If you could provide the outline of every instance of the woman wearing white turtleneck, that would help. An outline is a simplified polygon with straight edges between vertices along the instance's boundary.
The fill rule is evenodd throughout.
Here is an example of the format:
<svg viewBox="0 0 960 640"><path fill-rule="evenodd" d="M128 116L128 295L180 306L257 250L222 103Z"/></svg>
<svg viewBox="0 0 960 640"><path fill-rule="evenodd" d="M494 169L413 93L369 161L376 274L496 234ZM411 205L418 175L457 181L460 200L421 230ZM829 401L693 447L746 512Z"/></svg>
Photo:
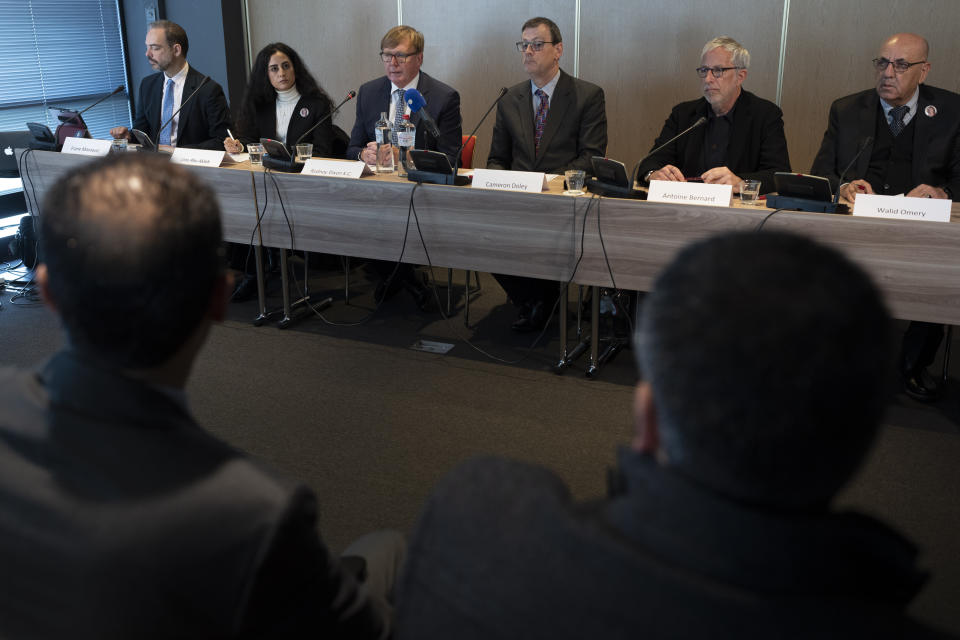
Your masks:
<svg viewBox="0 0 960 640"><path fill-rule="evenodd" d="M330 99L303 64L299 55L285 43L273 43L263 48L255 60L237 122L237 138L225 138L224 147L228 152L239 153L248 144L266 138L277 140L291 146L319 120L328 114L332 106ZM335 131L331 119L327 119L303 141L313 143L313 156L332 157L334 152Z"/></svg>

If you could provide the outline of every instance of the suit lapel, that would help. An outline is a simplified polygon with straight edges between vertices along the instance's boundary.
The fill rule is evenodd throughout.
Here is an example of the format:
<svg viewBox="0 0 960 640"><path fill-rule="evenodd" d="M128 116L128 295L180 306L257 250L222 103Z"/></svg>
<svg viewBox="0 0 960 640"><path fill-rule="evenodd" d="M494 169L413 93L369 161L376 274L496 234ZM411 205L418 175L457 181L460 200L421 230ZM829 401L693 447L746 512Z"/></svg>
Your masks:
<svg viewBox="0 0 960 640"><path fill-rule="evenodd" d="M854 154L858 149L862 141L869 137L874 137L876 125L876 112L879 107L879 98L873 89L866 96L859 109L857 126L858 132ZM862 177L867 175L873 145L875 144L875 139L863 150L857 162L856 174L848 174ZM840 166L839 170L844 169Z"/></svg>
<svg viewBox="0 0 960 640"><path fill-rule="evenodd" d="M544 130L536 157L538 163L547 152L553 138L560 129L566 113L573 102L573 83L568 75L560 70L560 76L553 95L550 99ZM532 114L532 96L530 110Z"/></svg>
<svg viewBox="0 0 960 640"><path fill-rule="evenodd" d="M426 105L430 105L430 97L432 89L432 84L428 75L422 72L421 71L417 89L423 97ZM421 121L420 111L415 113L411 113L411 122L419 129L420 119Z"/></svg>
<svg viewBox="0 0 960 640"><path fill-rule="evenodd" d="M732 124L726 157L726 166L735 173L740 165L750 134L751 108L751 101L746 91L742 91L735 104Z"/></svg>
<svg viewBox="0 0 960 640"><path fill-rule="evenodd" d="M186 105L185 102L193 93L199 83L198 73L191 67L188 71L184 85L180 104L182 109L179 114L178 118L177 133L177 142L178 146L183 134L188 114L193 108L193 101Z"/></svg>
<svg viewBox="0 0 960 640"><path fill-rule="evenodd" d="M698 167L703 164L705 140L705 136L707 125L705 124L699 127L688 134L689 138L683 146L684 152L683 166L690 167ZM690 117L688 122L684 124L678 133L691 125L701 117L709 118L709 111L710 107L705 98L701 98L696 104L695 112ZM683 144L682 138L673 144Z"/></svg>
<svg viewBox="0 0 960 640"><path fill-rule="evenodd" d="M936 115L936 106L932 102L921 84L917 107L917 112L912 116L915 122L914 139L912 154L912 177L914 186L924 183L925 167L927 157L928 139L933 132L933 122ZM933 118L926 116L925 111L928 106L933 106L934 112Z"/></svg>
<svg viewBox="0 0 960 640"><path fill-rule="evenodd" d="M534 116L532 104L532 94L530 82L529 80L522 85L522 89L518 91L514 97L514 103L521 129L521 140L530 145L527 151L534 164L536 155L534 141Z"/></svg>

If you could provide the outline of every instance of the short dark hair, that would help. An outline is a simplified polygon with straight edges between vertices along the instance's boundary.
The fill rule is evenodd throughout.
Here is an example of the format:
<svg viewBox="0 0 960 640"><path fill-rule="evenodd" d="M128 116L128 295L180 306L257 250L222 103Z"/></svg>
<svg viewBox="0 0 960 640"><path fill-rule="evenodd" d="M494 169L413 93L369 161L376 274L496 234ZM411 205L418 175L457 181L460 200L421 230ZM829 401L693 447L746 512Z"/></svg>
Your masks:
<svg viewBox="0 0 960 640"><path fill-rule="evenodd" d="M825 506L859 466L876 433L882 415L892 357L891 324L882 297L865 272L836 250L795 234L746 232L715 236L684 249L657 278L653 291L645 301L636 341L640 370L651 386L658 417L661 448L672 468L712 489L741 501L785 508L811 508Z"/></svg>
<svg viewBox="0 0 960 640"><path fill-rule="evenodd" d="M45 196L40 218L40 256L47 269L50 296L60 315L72 346L110 365L133 369L149 368L166 362L187 340L206 314L215 283L224 270L220 210L214 193L198 176L160 156L141 154L115 154L73 170L58 181Z"/></svg>
<svg viewBox="0 0 960 640"><path fill-rule="evenodd" d="M293 66L297 90L304 97L321 101L326 107L325 111L330 111L333 105L327 93L323 90L309 71L299 55L292 47L281 42L276 42L267 45L261 50L254 61L237 121L237 130L242 132L257 131L257 112L266 107L274 108L277 94L270 82L268 70L270 58L276 53L282 53L290 59Z"/></svg>
<svg viewBox="0 0 960 640"><path fill-rule="evenodd" d="M180 44L183 56L186 57L189 46L188 38L185 30L178 24L168 20L158 20L148 24L148 30L153 29L163 29L167 43L171 47L175 44Z"/></svg>
<svg viewBox="0 0 960 640"><path fill-rule="evenodd" d="M540 25L544 25L547 26L550 32L552 41L556 44L562 42L562 38L561 33L557 24L548 18L544 17L535 17L527 20L523 25L521 29L521 32L530 28L534 28Z"/></svg>

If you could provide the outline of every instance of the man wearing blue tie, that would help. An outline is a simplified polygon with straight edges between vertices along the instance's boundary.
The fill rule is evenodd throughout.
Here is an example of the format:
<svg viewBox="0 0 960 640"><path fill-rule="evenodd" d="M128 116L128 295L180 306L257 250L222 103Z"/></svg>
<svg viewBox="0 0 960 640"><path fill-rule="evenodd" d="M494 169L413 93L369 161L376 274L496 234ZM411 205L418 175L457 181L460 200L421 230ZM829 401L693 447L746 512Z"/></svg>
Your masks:
<svg viewBox="0 0 960 640"><path fill-rule="evenodd" d="M152 67L159 72L142 79L133 127L144 132L159 145L222 149L222 140L227 137L231 123L226 98L220 85L189 65L186 58L189 45L186 32L180 25L165 19L150 23L146 38L146 57ZM124 126L111 128L113 138L131 138L130 130Z"/></svg>

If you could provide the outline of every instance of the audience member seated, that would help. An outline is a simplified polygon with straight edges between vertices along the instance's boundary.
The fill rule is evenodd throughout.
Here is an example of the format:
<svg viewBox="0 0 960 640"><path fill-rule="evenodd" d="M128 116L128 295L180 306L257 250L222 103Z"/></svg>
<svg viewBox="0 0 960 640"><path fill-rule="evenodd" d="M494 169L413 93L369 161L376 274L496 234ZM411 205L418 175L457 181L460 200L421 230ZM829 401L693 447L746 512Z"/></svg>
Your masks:
<svg viewBox="0 0 960 640"><path fill-rule="evenodd" d="M86 164L68 173L49 190L42 210L37 278L43 297L64 324L67 346L37 371L0 370L0 635L11 638L161 638L386 637L392 616L385 595L403 552L403 536L382 532L360 540L369 581L361 586L324 545L317 529L317 501L312 492L205 432L191 415L184 383L213 323L223 318L230 285L223 263L220 213L214 192L193 173L154 154L120 154Z"/></svg>
<svg viewBox="0 0 960 640"><path fill-rule="evenodd" d="M873 517L832 507L833 498L858 469L876 437L885 402L887 368L892 361L891 323L879 292L864 272L836 251L802 237L778 233L739 233L717 236L688 247L660 274L644 306L636 340L641 379L635 391L635 430L631 446L622 448L608 499L576 504L558 474L530 464L494 457L475 459L454 470L434 491L418 524L401 582L396 635L397 639L583 638L895 638L935 635L904 612L928 576L916 566L917 548Z"/></svg>

